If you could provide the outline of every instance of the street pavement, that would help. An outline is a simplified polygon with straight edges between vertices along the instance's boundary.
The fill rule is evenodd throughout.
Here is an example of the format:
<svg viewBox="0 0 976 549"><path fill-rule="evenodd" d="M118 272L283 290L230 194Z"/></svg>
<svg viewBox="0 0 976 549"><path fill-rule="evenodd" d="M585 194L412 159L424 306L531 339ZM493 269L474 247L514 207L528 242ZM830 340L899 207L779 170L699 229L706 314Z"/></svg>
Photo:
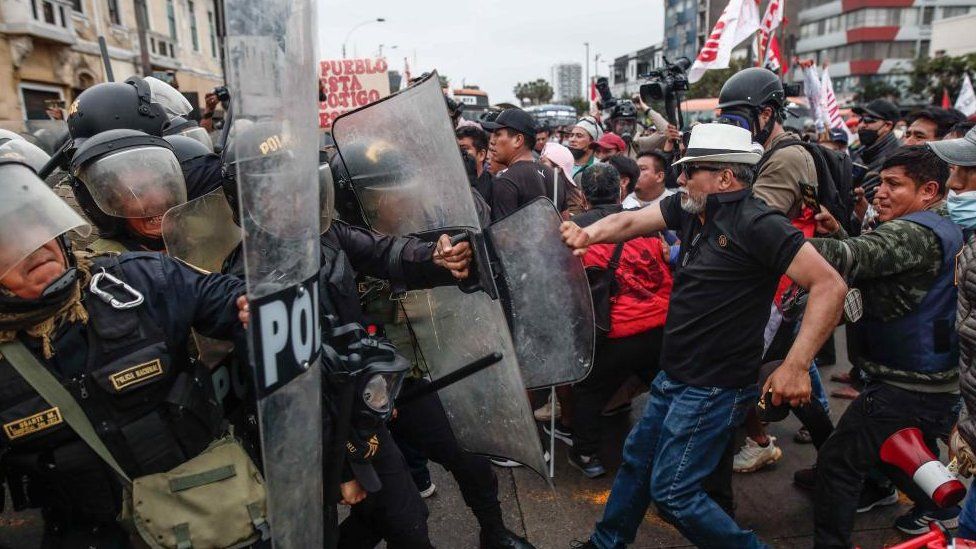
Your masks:
<svg viewBox="0 0 976 549"><path fill-rule="evenodd" d="M647 397L638 397L630 417L606 418L607 441L601 455L609 473L603 478L590 480L567 464L566 445L556 441L555 475L551 485L542 477L525 468L507 469L496 467L501 503L505 520L510 529L527 537L539 549L568 549L573 540L585 540L601 514L612 484L614 473L620 461L620 447L631 423L639 413ZM778 548L812 548L812 508L810 495L792 485L792 472L811 465L816 460L813 446L795 444L792 439L800 423L791 416L786 421L769 426L769 433L777 437L784 456L779 462L755 473L734 476L736 519L742 526L754 529L764 541ZM430 467L437 490L434 496L426 500L430 511L429 526L432 541L437 548L462 549L478 547L478 524L462 500L453 478L441 467L432 463ZM857 517L855 542L865 549L881 548L907 539L892 527L895 517L909 510L910 505L904 497L898 505L874 510ZM16 513L5 512L0 517L0 549L37 547L40 536L40 519L36 512ZM692 547L677 531L658 517L652 509L646 515L633 547ZM841 385L828 380L831 374L846 372L848 368L842 329L837 331L837 365L823 368L822 373L828 391ZM836 421L849 402L831 397L832 416Z"/></svg>

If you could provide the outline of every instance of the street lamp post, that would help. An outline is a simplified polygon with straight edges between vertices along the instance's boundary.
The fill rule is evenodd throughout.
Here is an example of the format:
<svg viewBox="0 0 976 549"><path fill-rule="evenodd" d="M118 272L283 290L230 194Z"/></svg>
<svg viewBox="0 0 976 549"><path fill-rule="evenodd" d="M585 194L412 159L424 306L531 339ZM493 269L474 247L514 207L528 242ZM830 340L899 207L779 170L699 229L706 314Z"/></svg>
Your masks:
<svg viewBox="0 0 976 549"><path fill-rule="evenodd" d="M586 78L584 86L584 97L589 105L590 99L590 65L589 46L589 42L583 42L586 49L586 61L585 70Z"/></svg>
<svg viewBox="0 0 976 549"><path fill-rule="evenodd" d="M380 23L385 22L385 18L377 18L364 21L360 23L355 26L348 32L342 45L342 57L346 59L346 46L349 39L352 33L359 28L366 25L373 23Z"/></svg>
<svg viewBox="0 0 976 549"><path fill-rule="evenodd" d="M383 49L385 45L386 44L379 44L377 57L382 57L383 55ZM398 49L398 45L391 45L393 46L389 46L389 49Z"/></svg>

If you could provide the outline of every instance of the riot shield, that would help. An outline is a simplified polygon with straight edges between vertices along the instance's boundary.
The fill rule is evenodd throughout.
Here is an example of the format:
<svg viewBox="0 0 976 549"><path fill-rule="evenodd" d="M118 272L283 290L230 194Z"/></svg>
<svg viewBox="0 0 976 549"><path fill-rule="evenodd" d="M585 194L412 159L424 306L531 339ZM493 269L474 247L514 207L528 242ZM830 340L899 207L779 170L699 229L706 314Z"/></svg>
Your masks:
<svg viewBox="0 0 976 549"><path fill-rule="evenodd" d="M353 189L372 228L382 233L400 235L451 227L479 233L479 222L436 72L422 82L361 109L342 115L333 123L333 136ZM431 290L410 292L401 301L432 377L437 380L492 352L501 352L502 361L438 391L460 446L471 452L514 459L541 473L546 470L542 451L515 351L500 303L482 292L467 294L454 287L442 287Z"/></svg>
<svg viewBox="0 0 976 549"><path fill-rule="evenodd" d="M552 202L545 198L538 198L506 217L494 223L487 230L488 240L499 263L511 319L512 336L526 387L530 389L572 383L583 379L591 369L595 342L595 326L591 292L582 263L562 242L559 229L561 219Z"/></svg>
<svg viewBox="0 0 976 549"><path fill-rule="evenodd" d="M226 0L226 57L227 79L236 118L257 122L230 145L235 148L244 258L251 317L248 333L250 361L254 371L264 468L268 490L268 512L274 546L281 548L321 547L323 543L322 429L321 372L317 362L320 345L317 274L319 266L319 213L316 61L314 52L316 15L311 0ZM270 125L278 129L271 137L264 133Z"/></svg>

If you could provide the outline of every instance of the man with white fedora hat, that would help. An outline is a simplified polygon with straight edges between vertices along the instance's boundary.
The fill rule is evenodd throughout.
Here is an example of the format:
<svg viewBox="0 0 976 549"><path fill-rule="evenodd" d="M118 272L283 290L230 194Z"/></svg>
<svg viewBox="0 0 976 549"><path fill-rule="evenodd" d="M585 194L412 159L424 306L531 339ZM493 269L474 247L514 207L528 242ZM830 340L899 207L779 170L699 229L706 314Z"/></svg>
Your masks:
<svg viewBox="0 0 976 549"><path fill-rule="evenodd" d="M603 515L584 547L618 548L632 542L650 502L694 544L701 547L766 547L753 532L741 528L704 492L701 482L714 470L734 431L759 397L756 385L763 349L763 333L778 280L785 273L810 292L803 325L782 366L770 375L760 394L770 393L774 405L785 401L795 406L810 400L809 364L840 318L846 287L841 278L782 214L751 195L752 168L762 156L754 150L750 131L727 124L702 124L693 128L685 156L674 164L682 166L681 192L647 208L613 214L583 229L568 221L561 228L564 240L579 256L591 244L622 241L666 229L677 231L682 241L660 361L663 369L654 380L646 409L626 440L621 465Z"/></svg>

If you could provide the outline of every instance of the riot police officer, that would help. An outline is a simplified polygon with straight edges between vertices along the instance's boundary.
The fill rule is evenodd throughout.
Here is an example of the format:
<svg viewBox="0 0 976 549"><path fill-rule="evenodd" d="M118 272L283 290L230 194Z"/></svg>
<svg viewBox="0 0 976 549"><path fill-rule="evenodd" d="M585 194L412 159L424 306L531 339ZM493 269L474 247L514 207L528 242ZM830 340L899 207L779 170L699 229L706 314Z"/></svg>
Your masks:
<svg viewBox="0 0 976 549"><path fill-rule="evenodd" d="M86 215L99 229L101 237L90 245L91 251L160 251L164 248L161 233L162 214L174 206L186 202L187 196L183 173L172 146L163 138L128 129L116 129L102 132L85 140L74 153L71 162L71 185L77 200Z"/></svg>
<svg viewBox="0 0 976 549"><path fill-rule="evenodd" d="M167 135L163 137L172 146L182 169L187 190L187 201L192 200L209 193L221 187L222 181L222 162L219 156L199 141L185 135Z"/></svg>
<svg viewBox="0 0 976 549"><path fill-rule="evenodd" d="M50 405L17 371L11 346L27 350L69 391L129 478L170 470L205 449L220 431L222 414L205 370L191 362L186 351L191 328L211 337L229 339L240 335L236 298L244 292L244 284L232 277L205 274L165 255L150 253L96 255L72 252L64 234L72 230L85 234L89 226L63 202L15 154L0 157L0 179L4 198L0 203L0 342L8 352L0 360L0 465L15 509L40 508L44 519L44 547L129 547L129 535L115 523L122 501L122 481L68 425L61 410Z"/></svg>

